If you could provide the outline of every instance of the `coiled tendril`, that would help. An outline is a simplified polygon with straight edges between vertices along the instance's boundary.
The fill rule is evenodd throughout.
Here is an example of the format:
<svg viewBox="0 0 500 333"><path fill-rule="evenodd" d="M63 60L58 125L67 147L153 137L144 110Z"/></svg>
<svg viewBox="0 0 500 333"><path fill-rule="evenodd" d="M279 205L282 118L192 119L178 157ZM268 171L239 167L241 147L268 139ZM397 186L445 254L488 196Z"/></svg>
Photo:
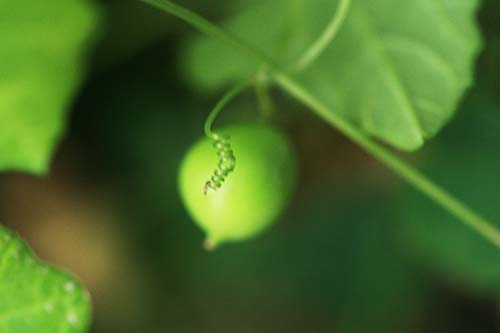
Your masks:
<svg viewBox="0 0 500 333"><path fill-rule="evenodd" d="M216 190L220 188L229 174L234 171L236 164L236 159L230 143L230 138L227 136L222 136L214 133L213 137L215 141L213 145L217 152L219 159L217 167L213 173L210 179L205 183L204 190L205 196L209 190L209 189Z"/></svg>
<svg viewBox="0 0 500 333"><path fill-rule="evenodd" d="M213 132L211 128L213 122L224 106L245 89L250 83L249 81L245 81L230 89L219 101L209 115L205 123L204 129L206 136L214 140L214 146L217 151L217 153L219 160L217 167L208 181L204 184L204 194L206 195L210 189L215 190L220 188L229 174L234 171L236 164L236 160L230 142L230 138Z"/></svg>

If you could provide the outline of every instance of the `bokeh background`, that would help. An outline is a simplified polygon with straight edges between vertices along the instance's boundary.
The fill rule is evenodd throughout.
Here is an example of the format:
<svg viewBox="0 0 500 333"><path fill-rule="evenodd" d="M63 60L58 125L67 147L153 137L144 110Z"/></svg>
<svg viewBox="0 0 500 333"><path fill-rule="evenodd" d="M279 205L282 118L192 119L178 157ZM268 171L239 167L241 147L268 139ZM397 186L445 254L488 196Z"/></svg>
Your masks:
<svg viewBox="0 0 500 333"><path fill-rule="evenodd" d="M273 121L288 134L298 154L300 171L299 187L290 207L275 226L252 242L226 245L208 254L202 247L203 236L183 209L177 190L177 170L184 151L201 135L204 118L220 93L208 95L197 92L179 68L185 43L196 33L190 27L135 0L104 0L106 21L89 63L90 73L72 107L67 132L55 155L49 176L41 178L11 172L0 175L0 219L26 239L41 258L75 273L91 291L94 305L93 333L172 332L237 333L342 332L500 332L500 252L400 180L318 118L276 90L272 95L278 109ZM403 156L437 182L495 221L500 221L500 4L497 0L485 0L479 18L486 45L477 66L476 85L465 96L455 119L419 153ZM257 118L255 98L250 92L231 105L221 118L221 123L243 122ZM184 1L181 2L217 21L230 12L231 1Z"/></svg>

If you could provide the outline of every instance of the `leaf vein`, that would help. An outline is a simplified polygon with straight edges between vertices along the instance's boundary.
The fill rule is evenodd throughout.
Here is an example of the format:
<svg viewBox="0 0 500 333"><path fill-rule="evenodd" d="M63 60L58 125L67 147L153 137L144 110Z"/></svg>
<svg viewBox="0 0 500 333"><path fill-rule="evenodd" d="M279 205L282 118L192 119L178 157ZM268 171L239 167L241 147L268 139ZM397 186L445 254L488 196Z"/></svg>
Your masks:
<svg viewBox="0 0 500 333"><path fill-rule="evenodd" d="M426 2L434 4L434 8L439 11L444 19L443 21L446 22L446 26L447 26L449 31L454 34L457 39L462 39L471 44L473 43L471 39L462 31L461 30L451 18L449 13L443 1L444 0L431 0Z"/></svg>
<svg viewBox="0 0 500 333"><path fill-rule="evenodd" d="M401 35L392 35L384 38L384 42L388 45L397 48L402 48L402 46L412 49L415 52L417 52L424 57L431 63L436 67L444 69L451 80L460 81L458 72L448 61L436 51L430 47L423 43L414 39L410 39L409 37Z"/></svg>
<svg viewBox="0 0 500 333"><path fill-rule="evenodd" d="M386 50L382 42L380 35L376 30L365 9L358 6L360 14L358 17L362 19L360 27L366 32L365 35L369 38L369 42L373 45L373 49L377 51L377 53L380 65L386 69L380 74L384 76L389 80L390 88L395 92L405 112L413 123L414 135L419 142L423 142L423 128L416 111L411 101L404 85L398 75L386 52Z"/></svg>

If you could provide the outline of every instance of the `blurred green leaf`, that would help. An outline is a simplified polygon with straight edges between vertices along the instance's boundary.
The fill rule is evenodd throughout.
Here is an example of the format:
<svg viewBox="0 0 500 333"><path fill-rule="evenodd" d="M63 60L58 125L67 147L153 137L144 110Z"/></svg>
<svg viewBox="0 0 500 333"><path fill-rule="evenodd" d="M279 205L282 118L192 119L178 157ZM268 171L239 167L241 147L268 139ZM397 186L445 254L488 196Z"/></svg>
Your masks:
<svg viewBox="0 0 500 333"><path fill-rule="evenodd" d="M233 5L234 17L222 23L223 27L229 31L250 42L282 62L288 62L298 57L299 53L292 50L293 46L290 42L295 42L304 32L302 24L293 29L289 28L295 25L294 19L299 18L300 13L292 13L295 6L300 0L287 1L283 0L271 1L257 0L252 2L244 1ZM207 91L213 91L230 81L240 79L253 74L256 70L255 64L253 60L229 47L201 34L197 34L193 41L187 45L186 51L181 58L186 79L191 81L195 86Z"/></svg>
<svg viewBox="0 0 500 333"><path fill-rule="evenodd" d="M84 73L83 58L91 34L95 29L98 19L97 8L88 0L44 1L21 0L13 2L1 2L0 7L0 27L2 31L2 44L0 48L0 131L0 170L23 170L43 174L46 170L50 155L63 130L65 122L65 114L70 105L71 99Z"/></svg>
<svg viewBox="0 0 500 333"><path fill-rule="evenodd" d="M472 81L473 65L480 46L480 39L474 18L478 4L478 0L412 0L403 2L398 0L359 0L353 2L347 18L337 37L312 67L300 76L307 88L334 110L357 125L369 134L404 150L413 150L422 146L425 140L435 135L453 115L460 98ZM325 0L280 0L260 2L250 5L238 15L226 22L225 27L235 34L264 50L286 68L319 34L337 8L337 1ZM196 85L204 89L221 87L224 83L250 75L256 70L254 62L240 54L208 38L200 37L192 43L186 54L186 72Z"/></svg>
<svg viewBox="0 0 500 333"><path fill-rule="evenodd" d="M439 138L423 158L423 167L427 173L471 206L497 222L497 226L500 227L499 199L500 195L500 181L495 176L500 168L500 106L488 97L475 96L468 99L456 123ZM400 226L408 245L431 266L444 274L450 279L470 286L486 292L500 293L500 252L497 247L485 241L466 226L456 223L455 219L428 200L410 189L405 195L398 195L398 203L401 210L401 219Z"/></svg>
<svg viewBox="0 0 500 333"><path fill-rule="evenodd" d="M24 242L10 231L0 225L0 332L17 333L71 333L86 332L89 320L89 301L87 292L70 275L38 261Z"/></svg>

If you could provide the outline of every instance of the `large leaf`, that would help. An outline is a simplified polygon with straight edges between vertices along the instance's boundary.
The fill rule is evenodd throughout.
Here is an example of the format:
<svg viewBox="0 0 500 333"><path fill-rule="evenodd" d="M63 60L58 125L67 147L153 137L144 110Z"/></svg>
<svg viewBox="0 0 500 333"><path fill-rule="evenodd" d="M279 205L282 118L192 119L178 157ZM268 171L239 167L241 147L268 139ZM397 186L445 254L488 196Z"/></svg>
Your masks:
<svg viewBox="0 0 500 333"><path fill-rule="evenodd" d="M23 241L19 240L17 236L0 225L0 332L17 333L77 333L86 331L89 321L89 300L86 292L74 278L63 272L38 261Z"/></svg>
<svg viewBox="0 0 500 333"><path fill-rule="evenodd" d="M65 114L69 107L72 97L84 71L82 57L91 34L95 27L98 16L95 8L89 0L44 1L20 0L18 1L0 1L0 29L1 33L0 60L0 170L14 169L42 173L46 170L50 155L65 126Z"/></svg>
<svg viewBox="0 0 500 333"><path fill-rule="evenodd" d="M421 147L426 139L437 133L453 114L462 95L472 80L473 66L480 44L480 39L474 19L478 0L352 0L352 4L347 18L337 37L312 67L301 75L301 80L312 93L328 105L335 112L350 120L366 132L401 149L412 150ZM280 0L260 2L250 6L239 15L227 22L226 27L234 33L266 51L285 67L289 66L292 60L314 40L336 9L339 1L323 0ZM249 75L257 68L255 63L215 41L200 37L188 49L186 63L189 74L194 76L194 83L205 88L216 88L229 81Z"/></svg>

